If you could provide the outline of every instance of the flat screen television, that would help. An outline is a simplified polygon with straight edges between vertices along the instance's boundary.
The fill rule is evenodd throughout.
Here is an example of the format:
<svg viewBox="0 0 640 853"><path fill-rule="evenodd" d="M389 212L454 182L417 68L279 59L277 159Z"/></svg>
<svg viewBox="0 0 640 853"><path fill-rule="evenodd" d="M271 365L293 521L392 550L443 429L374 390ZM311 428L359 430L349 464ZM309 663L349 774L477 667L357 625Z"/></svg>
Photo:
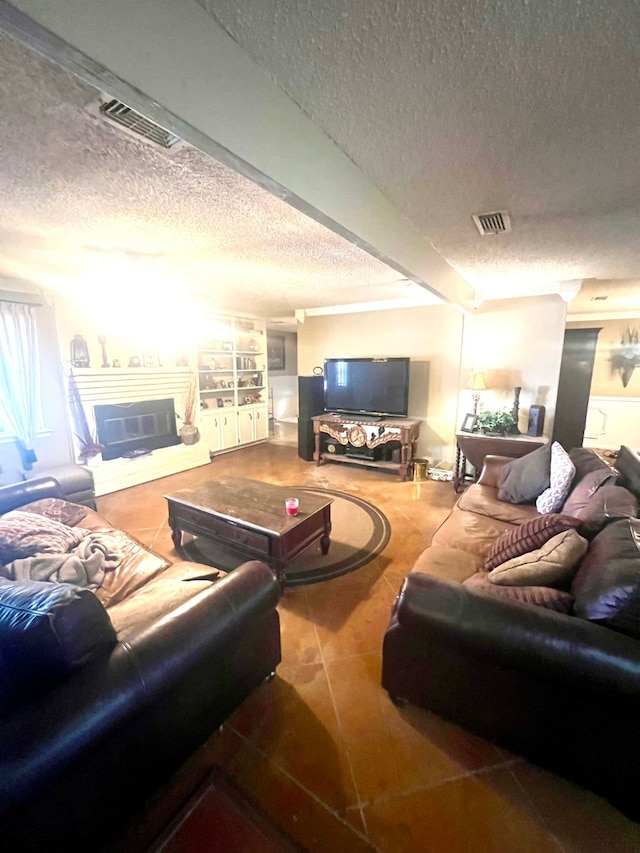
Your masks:
<svg viewBox="0 0 640 853"><path fill-rule="evenodd" d="M381 417L385 416L406 417L408 413L409 373L410 358L406 357L394 357L390 358L327 358L324 363L324 412L331 412Z"/></svg>

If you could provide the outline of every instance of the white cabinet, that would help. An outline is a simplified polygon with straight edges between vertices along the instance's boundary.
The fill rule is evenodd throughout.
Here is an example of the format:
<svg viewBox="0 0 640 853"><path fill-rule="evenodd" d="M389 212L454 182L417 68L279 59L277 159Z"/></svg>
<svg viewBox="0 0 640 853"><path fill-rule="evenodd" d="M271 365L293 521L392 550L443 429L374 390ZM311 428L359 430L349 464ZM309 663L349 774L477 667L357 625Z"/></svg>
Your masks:
<svg viewBox="0 0 640 853"><path fill-rule="evenodd" d="M262 406L254 406L254 416L255 440L262 440L268 438L269 419L268 416L268 405Z"/></svg>
<svg viewBox="0 0 640 853"><path fill-rule="evenodd" d="M222 408L214 411L204 411L201 416L200 427L202 438L206 443L210 453L214 453L238 446L237 417L237 410L233 408Z"/></svg>
<svg viewBox="0 0 640 853"><path fill-rule="evenodd" d="M238 413L238 435L240 444L244 444L268 438L268 410L267 406L253 406L247 405L239 408Z"/></svg>

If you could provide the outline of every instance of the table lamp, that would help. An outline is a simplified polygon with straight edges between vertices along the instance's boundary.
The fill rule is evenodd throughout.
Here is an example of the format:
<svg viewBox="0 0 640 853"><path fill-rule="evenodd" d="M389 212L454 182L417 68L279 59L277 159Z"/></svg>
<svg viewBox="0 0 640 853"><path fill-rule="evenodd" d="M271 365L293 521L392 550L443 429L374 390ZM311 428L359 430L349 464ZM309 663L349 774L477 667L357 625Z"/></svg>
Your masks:
<svg viewBox="0 0 640 853"><path fill-rule="evenodd" d="M481 391L488 390L487 373L484 371L474 371L471 372L467 386L472 391L473 411L473 415L477 414Z"/></svg>

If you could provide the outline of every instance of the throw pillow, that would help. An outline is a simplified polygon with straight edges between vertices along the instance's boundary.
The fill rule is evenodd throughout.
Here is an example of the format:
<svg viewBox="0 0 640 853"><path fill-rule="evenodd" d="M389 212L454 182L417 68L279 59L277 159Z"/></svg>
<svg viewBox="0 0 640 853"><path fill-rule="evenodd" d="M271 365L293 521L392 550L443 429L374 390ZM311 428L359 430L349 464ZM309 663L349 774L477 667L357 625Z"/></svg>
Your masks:
<svg viewBox="0 0 640 853"><path fill-rule="evenodd" d="M108 615L96 597L88 590L70 585L29 581L25 582L0 579L0 711L7 711L17 703L28 699L49 688L73 671L110 650L116 644L116 635Z"/></svg>
<svg viewBox="0 0 640 853"><path fill-rule="evenodd" d="M45 516L67 526L73 526L77 524L85 518L88 511L88 507L57 498L44 498L21 507L21 511L30 512Z"/></svg>
<svg viewBox="0 0 640 853"><path fill-rule="evenodd" d="M499 500L511 503L532 503L550 485L550 473L551 447L547 444L526 455L504 465L500 474L499 486L497 495Z"/></svg>
<svg viewBox="0 0 640 853"><path fill-rule="evenodd" d="M578 448L572 448L569 452L569 456L576 469L573 487L578 484L583 477L597 470L607 469L611 471L611 467L605 462L592 450L588 448L580 447Z"/></svg>
<svg viewBox="0 0 640 853"><path fill-rule="evenodd" d="M597 490L588 501L584 508L575 513L581 522L579 529L580 534L591 539L601 531L610 522L624 518L636 517L637 511L637 501L634 495L624 487L607 483Z"/></svg>
<svg viewBox="0 0 640 853"><path fill-rule="evenodd" d="M519 602L543 607L560 613L567 614L571 613L573 601L572 597L568 592L553 588L538 586L504 586L493 584L485 572L479 572L464 580L464 585L479 593L490 597Z"/></svg>
<svg viewBox="0 0 640 853"><path fill-rule="evenodd" d="M59 522L34 513L20 510L13 510L0 517L0 563L6 564L18 559L26 558L40 553L65 553L79 544L91 531L76 527L69 527Z"/></svg>
<svg viewBox="0 0 640 853"><path fill-rule="evenodd" d="M571 490L562 508L564 514L577 516L580 511L584 509L590 499L600 487L608 483L613 483L617 477L617 473L607 466L604 468L594 470L583 476L580 480Z"/></svg>
<svg viewBox="0 0 640 853"><path fill-rule="evenodd" d="M536 507L540 513L548 513L557 512L563 505L567 497L576 470L568 454L558 442L553 442L551 448L550 481L549 487L536 499Z"/></svg>
<svg viewBox="0 0 640 853"><path fill-rule="evenodd" d="M502 563L543 546L549 539L564 531L577 528L580 524L579 519L563 514L544 514L501 534L488 551L484 566L486 571L490 571Z"/></svg>
<svg viewBox="0 0 640 853"><path fill-rule="evenodd" d="M593 539L588 552L572 584L571 591L575 598L575 615L640 639L640 519L625 519L610 523Z"/></svg>
<svg viewBox="0 0 640 853"><path fill-rule="evenodd" d="M573 578L577 567L587 550L589 542L572 529L558 534L547 542L540 548L504 562L489 573L489 580L493 583L503 585L567 586Z"/></svg>

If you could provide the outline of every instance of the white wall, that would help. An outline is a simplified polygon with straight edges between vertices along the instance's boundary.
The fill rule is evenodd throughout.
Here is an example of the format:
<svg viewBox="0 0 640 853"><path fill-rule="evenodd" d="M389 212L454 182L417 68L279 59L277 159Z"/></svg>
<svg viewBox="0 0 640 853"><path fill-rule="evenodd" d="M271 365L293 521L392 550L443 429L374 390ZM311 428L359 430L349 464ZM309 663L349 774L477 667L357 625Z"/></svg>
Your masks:
<svg viewBox="0 0 640 853"><path fill-rule="evenodd" d="M291 419L296 418L298 414L298 387L297 334L290 332L285 332L272 329L267 331L267 345L271 336L285 337L285 365L283 370L269 370L269 386L273 399L273 414L276 420Z"/></svg>
<svg viewBox="0 0 640 853"><path fill-rule="evenodd" d="M409 415L423 420L417 454L436 462L453 461L460 356L462 344L462 315L451 307L442 305L407 310L377 311L355 314L308 317L303 324L298 324L298 363L300 375L311 375L315 366L322 366L325 358L368 356L409 356L412 362Z"/></svg>
<svg viewBox="0 0 640 853"><path fill-rule="evenodd" d="M515 386L521 387L519 429L526 432L530 405L544 405L546 409L544 434L550 436L552 431L565 328L566 305L557 294L538 297L489 301L480 306L475 316L465 319L465 342L461 386L463 390L472 369L487 370L490 390L481 394L481 409L512 409ZM459 411L457 420L460 424L465 413L472 411L471 391L461 390Z"/></svg>

